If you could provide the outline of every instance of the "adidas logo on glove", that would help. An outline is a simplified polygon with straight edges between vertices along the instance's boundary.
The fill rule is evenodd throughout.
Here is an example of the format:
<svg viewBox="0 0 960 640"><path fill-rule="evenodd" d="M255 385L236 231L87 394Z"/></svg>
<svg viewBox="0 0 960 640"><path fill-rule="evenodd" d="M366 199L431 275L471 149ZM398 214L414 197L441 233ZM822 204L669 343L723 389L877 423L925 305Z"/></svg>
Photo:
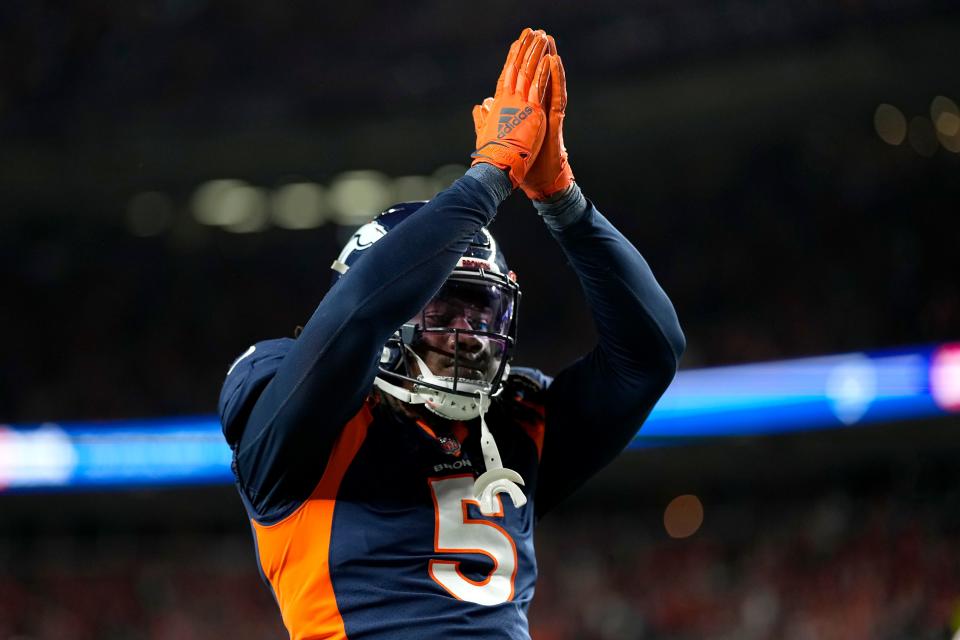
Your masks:
<svg viewBox="0 0 960 640"><path fill-rule="evenodd" d="M502 138L508 134L534 111L530 106L526 106L522 111L517 108L511 108L505 107L501 109L498 121L498 130L497 139Z"/></svg>

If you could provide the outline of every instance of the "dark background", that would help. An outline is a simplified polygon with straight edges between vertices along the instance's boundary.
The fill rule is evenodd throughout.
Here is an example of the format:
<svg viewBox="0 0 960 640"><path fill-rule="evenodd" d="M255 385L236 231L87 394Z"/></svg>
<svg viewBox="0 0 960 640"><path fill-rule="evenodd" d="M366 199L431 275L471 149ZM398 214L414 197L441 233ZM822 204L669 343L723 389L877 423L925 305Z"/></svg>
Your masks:
<svg viewBox="0 0 960 640"><path fill-rule="evenodd" d="M329 268L351 226L332 223L298 232L268 224L254 233L233 233L198 223L191 205L200 186L212 179L244 180L270 196L292 181L332 185L345 170L377 170L389 177L432 174L445 164L467 164L473 141L470 107L491 93L508 45L525 25L545 28L556 37L570 83L566 141L578 181L589 198L637 245L674 301L689 342L684 368L956 339L960 322L958 263L960 139L936 133L931 104L938 95L960 101L960 6L947 0L542 2L270 3L170 0L154 2L3 2L0 16L0 423L211 413L227 365L254 340L288 334L311 313L328 286ZM532 625L536 638L947 638L960 597L952 422L854 434L840 447L834 434L706 445L628 454L540 532L541 580ZM239 502L228 487L154 492L17 496L0 498L0 638L262 637L279 632L279 617L255 574ZM592 345L591 323L573 276L522 193L506 202L492 227L523 287L518 362L553 373ZM660 521L665 503L678 493L698 493L707 505L704 529L686 542L669 540ZM885 143L874 124L876 109L884 103L898 107L906 124L900 144ZM152 194L149 232L137 224L143 193Z"/></svg>

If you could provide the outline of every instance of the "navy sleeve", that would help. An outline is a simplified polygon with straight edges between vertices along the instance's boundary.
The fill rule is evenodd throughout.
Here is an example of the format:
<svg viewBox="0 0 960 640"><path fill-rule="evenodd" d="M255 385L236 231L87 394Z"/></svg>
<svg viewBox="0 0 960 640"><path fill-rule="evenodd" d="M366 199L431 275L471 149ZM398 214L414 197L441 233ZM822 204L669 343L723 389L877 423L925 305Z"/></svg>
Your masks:
<svg viewBox="0 0 960 640"><path fill-rule="evenodd" d="M268 522L282 518L305 499L321 477L332 447L343 426L360 408L372 385L383 345L393 332L422 308L439 289L478 230L492 220L499 205L510 191L507 176L488 165L478 165L373 245L325 296L253 405L235 448L235 470L240 484L259 521Z"/></svg>
<svg viewBox="0 0 960 640"><path fill-rule="evenodd" d="M545 393L546 424L536 500L537 516L544 514L617 456L629 443L674 376L685 342L673 305L654 277L651 269L635 247L586 200L586 211L568 226L552 225L550 229L580 280L599 336L597 347L558 374Z"/></svg>

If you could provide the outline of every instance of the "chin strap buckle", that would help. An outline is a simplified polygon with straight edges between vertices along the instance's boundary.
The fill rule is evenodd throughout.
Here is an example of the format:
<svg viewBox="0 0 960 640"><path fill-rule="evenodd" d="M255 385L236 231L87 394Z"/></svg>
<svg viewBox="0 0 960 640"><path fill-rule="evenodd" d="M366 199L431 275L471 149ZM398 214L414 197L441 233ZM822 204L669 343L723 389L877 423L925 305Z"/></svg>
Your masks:
<svg viewBox="0 0 960 640"><path fill-rule="evenodd" d="M519 485L524 485L522 477L514 470L502 467L497 469L490 469L476 479L474 487L474 492L479 504L481 513L488 516L501 515L501 504L493 499L497 494L504 493L509 494L515 508L521 508L526 504L527 499Z"/></svg>
<svg viewBox="0 0 960 640"><path fill-rule="evenodd" d="M496 443L485 421L485 413L489 405L489 400L484 398L482 392L477 392L480 397L481 449L483 454L486 471L477 478L474 485L474 493L479 503L481 513L488 516L501 515L499 504L495 504L494 497L501 493L507 493L510 497L515 508L522 508L528 500L520 487L525 484L519 473L511 469L503 467Z"/></svg>

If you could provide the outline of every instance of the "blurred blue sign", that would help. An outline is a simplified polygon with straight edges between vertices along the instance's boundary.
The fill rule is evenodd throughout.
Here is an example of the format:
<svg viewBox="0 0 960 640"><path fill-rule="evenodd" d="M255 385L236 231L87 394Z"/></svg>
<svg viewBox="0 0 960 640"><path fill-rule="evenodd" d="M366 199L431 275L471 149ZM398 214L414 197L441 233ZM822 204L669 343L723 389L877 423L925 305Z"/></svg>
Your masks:
<svg viewBox="0 0 960 640"><path fill-rule="evenodd" d="M931 417L960 411L960 342L940 346L843 355L684 371L680 372L632 443L635 448L694 438L770 434L811 429L843 428L872 423ZM231 454L221 435L219 422L213 416L123 421L0 426L0 491L60 488L121 487L229 483Z"/></svg>
<svg viewBox="0 0 960 640"><path fill-rule="evenodd" d="M0 491L52 487L75 487L79 488L151 486L179 484L231 483L231 451L224 441L218 420L202 417L92 423L46 424L8 427L0 425Z"/></svg>
<svg viewBox="0 0 960 640"><path fill-rule="evenodd" d="M635 440L768 434L930 417L960 410L960 343L934 347L891 350L867 354L860 353L685 371L679 374L652 413Z"/></svg>

